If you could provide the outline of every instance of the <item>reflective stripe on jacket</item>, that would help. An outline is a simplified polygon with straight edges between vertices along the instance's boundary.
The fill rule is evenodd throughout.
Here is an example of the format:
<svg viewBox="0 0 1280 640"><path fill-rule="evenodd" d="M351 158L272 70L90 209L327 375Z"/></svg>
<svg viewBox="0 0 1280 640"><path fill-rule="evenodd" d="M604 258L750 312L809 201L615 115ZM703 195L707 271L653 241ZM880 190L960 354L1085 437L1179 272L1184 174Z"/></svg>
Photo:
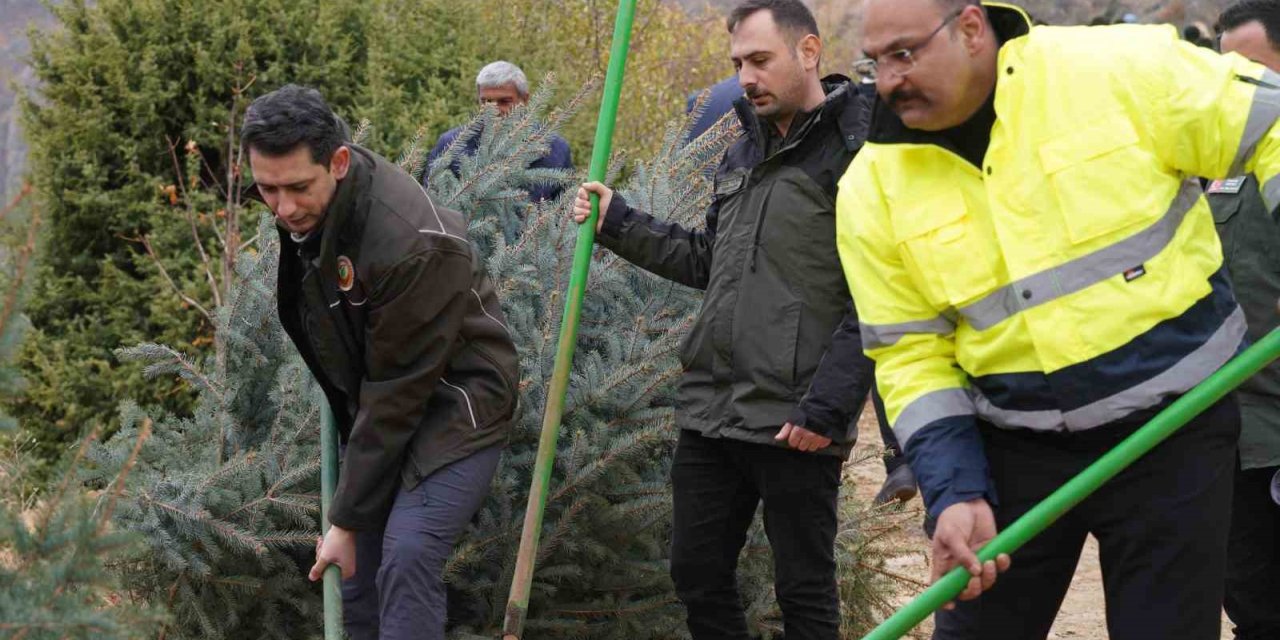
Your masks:
<svg viewBox="0 0 1280 640"><path fill-rule="evenodd" d="M1245 320L1227 284L1213 221L1195 176L1222 177L1256 170L1272 209L1280 196L1280 131L1272 127L1280 111L1280 77L1255 64L1184 43L1170 26L1030 27L1021 11L992 5L987 9L998 31L1016 11L1019 31L1003 34L994 104L996 116L982 168L962 159L941 136L906 129L892 112L877 103L870 139L840 183L837 210L840 254L860 315L864 346L872 359L890 418L934 514L957 501L992 496L975 416L1004 428L1056 431L1088 430L1159 405L1197 385L1238 351L1245 331Z"/></svg>

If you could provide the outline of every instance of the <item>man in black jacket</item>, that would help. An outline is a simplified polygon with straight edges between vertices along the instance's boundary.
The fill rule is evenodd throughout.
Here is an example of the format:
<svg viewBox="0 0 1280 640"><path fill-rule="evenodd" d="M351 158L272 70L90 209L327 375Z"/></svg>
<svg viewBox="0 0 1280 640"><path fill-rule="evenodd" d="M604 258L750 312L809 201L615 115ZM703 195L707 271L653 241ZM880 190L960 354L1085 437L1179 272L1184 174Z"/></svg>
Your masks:
<svg viewBox="0 0 1280 640"><path fill-rule="evenodd" d="M1280 592L1280 506L1272 498L1272 480L1280 477L1280 364L1273 363L1240 386L1236 394L1241 409L1241 434L1235 476L1228 550L1224 608L1235 625L1234 636L1237 640L1258 640L1280 638L1280 609L1276 605ZM1256 342L1279 325L1276 306L1280 293L1280 230L1263 200L1257 178L1248 174L1207 183L1205 191L1222 243L1224 262L1237 298L1248 322L1247 338ZM1221 52L1234 52L1270 68L1273 83L1280 71L1280 0L1243 0L1226 9L1219 18Z"/></svg>
<svg viewBox="0 0 1280 640"><path fill-rule="evenodd" d="M318 545L311 580L317 580L329 563L342 567L345 629L353 639L444 638L445 592L441 574L454 542L486 496L510 427L516 401L517 357L492 286L466 234L467 224L460 214L435 205L412 177L387 160L343 140L341 123L315 90L290 85L256 99L246 113L242 134L258 192L277 218L281 240L278 295L280 321L325 393L337 421L345 447L343 463L329 516L332 526Z"/></svg>
<svg viewBox="0 0 1280 640"><path fill-rule="evenodd" d="M835 243L834 210L836 184L862 143L869 113L867 97L844 78L819 79L821 44L813 16L799 0L745 0L728 17L732 57L746 95L734 105L745 134L728 149L716 172L714 195L704 230L689 230L635 210L601 183L587 183L579 192L574 214L580 223L589 215L588 192L601 196L600 243L651 273L706 291L700 314L682 348L676 420L681 430L671 471L674 503L671 572L678 596L688 609L688 626L695 639L750 637L735 583L736 562L758 504L763 500L765 526L775 557L777 595L788 640L838 639L840 613L833 553L841 468L856 436L856 420L872 382L872 364L862 353L858 320L841 271Z"/></svg>

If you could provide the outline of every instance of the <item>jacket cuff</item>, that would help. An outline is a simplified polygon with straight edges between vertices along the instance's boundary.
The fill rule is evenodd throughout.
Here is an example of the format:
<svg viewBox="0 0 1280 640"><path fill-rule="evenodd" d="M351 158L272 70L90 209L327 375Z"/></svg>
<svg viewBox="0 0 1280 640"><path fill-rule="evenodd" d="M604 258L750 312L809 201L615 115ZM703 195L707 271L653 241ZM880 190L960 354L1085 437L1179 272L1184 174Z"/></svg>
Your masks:
<svg viewBox="0 0 1280 640"><path fill-rule="evenodd" d="M606 211L601 214L604 218L599 234L603 239L615 240L620 238L624 222L629 208L624 198L615 190Z"/></svg>
<svg viewBox="0 0 1280 640"><path fill-rule="evenodd" d="M328 516L329 524L351 531L375 530L381 527L381 523L369 522L362 518L358 517L348 509L341 505L336 497L331 504Z"/></svg>
<svg viewBox="0 0 1280 640"><path fill-rule="evenodd" d="M923 427L902 444L910 466L917 479L928 513L936 519L947 507L960 502L982 498L993 506L998 505L997 496L989 476L989 467L974 415L962 415L943 418Z"/></svg>
<svg viewBox="0 0 1280 640"><path fill-rule="evenodd" d="M836 435L838 435L839 428L825 421L811 417L802 404L793 407L789 415L788 421L795 426L803 427L807 430L827 438L834 440Z"/></svg>

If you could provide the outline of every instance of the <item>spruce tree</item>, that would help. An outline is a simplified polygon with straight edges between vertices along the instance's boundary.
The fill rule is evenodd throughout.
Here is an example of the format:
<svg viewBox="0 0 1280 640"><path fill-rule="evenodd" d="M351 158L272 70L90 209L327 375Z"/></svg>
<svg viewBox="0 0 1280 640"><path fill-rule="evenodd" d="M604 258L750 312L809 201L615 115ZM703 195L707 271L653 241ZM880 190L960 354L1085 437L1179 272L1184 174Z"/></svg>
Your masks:
<svg viewBox="0 0 1280 640"><path fill-rule="evenodd" d="M265 0L202 2L191 0L72 0L48 5L57 27L31 33L30 66L37 82L20 100L33 184L45 200L49 251L41 263L28 310L35 328L20 357L28 393L7 405L49 460L61 455L89 423L114 427L119 399L130 397L177 412L191 412L197 396L170 378L144 378L140 367L119 361L112 350L150 339L202 356L212 353L213 320L190 309L217 307L216 289L227 292L223 281L210 288L186 215L190 203L184 194L239 167L229 142L249 97L291 81L317 86L347 117L373 117L380 125L371 144L395 148L421 127L438 130L466 116L474 103L474 78L484 41L473 2L374 0L368 2ZM193 211L208 252L220 241L209 227L228 209L225 194L214 192ZM199 152L194 172L188 170L190 142ZM177 285L186 296L156 295ZM145 237L161 260L157 263L141 240Z"/></svg>
<svg viewBox="0 0 1280 640"><path fill-rule="evenodd" d="M75 639L112 640L148 637L159 617L155 609L128 602L112 602L123 590L106 564L121 558L125 549L136 540L133 534L110 529L109 521L131 464L129 457L118 467L96 499L72 480L93 437L88 438L72 461L59 468L61 480L57 486L38 494L31 493L23 480L31 470L24 442L13 438L13 420L0 415L0 525L0 637L18 640ZM0 307L0 393L13 396L21 390L12 360L26 323L20 309L30 282L40 218L29 188L24 188L0 213Z"/></svg>

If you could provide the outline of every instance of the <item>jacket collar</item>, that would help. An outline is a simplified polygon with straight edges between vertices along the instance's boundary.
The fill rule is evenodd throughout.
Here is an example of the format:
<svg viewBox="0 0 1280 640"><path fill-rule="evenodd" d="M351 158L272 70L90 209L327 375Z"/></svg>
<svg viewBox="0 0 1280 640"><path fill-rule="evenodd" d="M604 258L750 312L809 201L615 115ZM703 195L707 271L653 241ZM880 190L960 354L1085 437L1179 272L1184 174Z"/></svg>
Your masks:
<svg viewBox="0 0 1280 640"><path fill-rule="evenodd" d="M794 144L809 135L821 120L833 118L849 150L857 150L866 139L867 118L869 111L864 108L849 108L852 102L864 98L865 94L848 77L838 74L831 74L821 80L826 97L813 114L799 123L800 129L789 136ZM757 115L749 99L745 95L734 100L734 110L744 130L757 150L765 149L765 123Z"/></svg>
<svg viewBox="0 0 1280 640"><path fill-rule="evenodd" d="M946 148L961 155L945 137L936 132L928 132L911 129L905 126L900 119L877 95L872 108L869 141L884 144L903 143L932 144ZM983 6L1002 46L1012 40L1028 35L1032 27L1032 19L1024 10L1013 5L995 2L984 2Z"/></svg>

